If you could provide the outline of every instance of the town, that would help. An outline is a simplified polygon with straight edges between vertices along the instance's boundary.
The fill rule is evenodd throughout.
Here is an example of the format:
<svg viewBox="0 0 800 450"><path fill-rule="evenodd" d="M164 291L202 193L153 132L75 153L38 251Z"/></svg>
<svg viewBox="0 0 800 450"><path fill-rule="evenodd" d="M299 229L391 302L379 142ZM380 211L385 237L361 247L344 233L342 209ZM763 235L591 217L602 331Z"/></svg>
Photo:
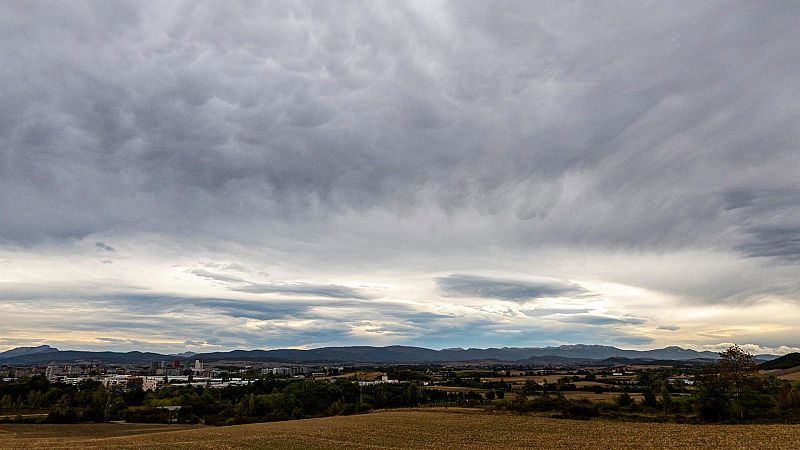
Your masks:
<svg viewBox="0 0 800 450"><path fill-rule="evenodd" d="M350 384L359 388L358 410L365 408L364 388L371 397L371 388L396 386L426 393L410 404L401 404L396 406L414 406L426 403L444 405L508 407L516 400L520 406L526 399L545 394L556 395L566 401L587 402L617 402L620 395L634 402L655 401L644 399L649 395L654 399L656 395L678 397L690 397L695 381L696 364L676 361L674 365L620 364L525 364L473 363L388 365L360 363L333 365L317 365L280 362L238 361L227 360L215 361L183 358L171 360L153 361L148 364L93 361L23 365L0 365L1 387L34 379L46 380L51 386L70 386L80 389L95 385L110 393L142 392L142 407L148 403L144 399L160 395L164 392L187 389L224 391L234 389L244 392L254 389L256 384L271 383L284 387L293 383L325 383L341 387ZM19 419L43 417L42 405L26 404L18 399L0 402L0 417ZM161 406L180 406L180 399L173 405L150 401ZM369 408L382 405L371 401ZM642 382L658 384L656 389ZM10 404L16 405L18 411L11 411Z"/></svg>
<svg viewBox="0 0 800 450"><path fill-rule="evenodd" d="M15 378L40 375L45 377L49 382L76 385L86 380L99 381L105 388L120 387L127 389L141 389L145 391L152 391L167 385L177 384L213 388L223 388L236 385L245 385L260 376L267 375L297 379L318 378L338 374L344 367L322 367L298 365L265 366L261 365L257 366L249 365L243 367L219 366L206 366L202 360L187 361L172 360L168 361L153 362L147 366L132 364L110 364L86 362L75 364L17 367L0 367L0 373L6 372L9 376L3 381L9 381Z"/></svg>

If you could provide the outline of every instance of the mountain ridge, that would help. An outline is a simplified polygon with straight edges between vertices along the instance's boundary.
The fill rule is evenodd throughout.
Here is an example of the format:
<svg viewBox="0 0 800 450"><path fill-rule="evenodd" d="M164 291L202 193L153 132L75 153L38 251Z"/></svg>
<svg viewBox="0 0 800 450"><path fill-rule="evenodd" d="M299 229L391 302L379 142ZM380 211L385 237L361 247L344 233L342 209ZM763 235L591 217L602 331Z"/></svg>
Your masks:
<svg viewBox="0 0 800 450"><path fill-rule="evenodd" d="M0 353L0 364L42 364L84 361L96 361L112 363L149 363L154 361L199 359L205 361L218 361L222 360L306 363L371 363L394 364L492 361L502 363L540 363L547 360L555 361L599 361L617 358L640 361L656 360L665 361L699 361L716 359L719 354L708 351L699 351L673 346L648 350L628 350L610 346L581 344L538 347L466 348L452 348L437 350L420 347L396 345L392 346L352 346L322 347L310 349L235 350L229 351L173 355L136 351L128 352L60 350L47 346L50 350L44 349L37 352L18 352L14 349ZM758 355L765 359L773 355Z"/></svg>
<svg viewBox="0 0 800 450"><path fill-rule="evenodd" d="M789 353L769 361L763 363L758 366L763 370L782 369L787 369L800 366L800 353L795 352L793 353Z"/></svg>
<svg viewBox="0 0 800 450"><path fill-rule="evenodd" d="M24 347L17 347L6 351L0 352L0 360L7 358L32 354L39 354L56 352L61 351L54 347L47 345L38 345L40 346Z"/></svg>

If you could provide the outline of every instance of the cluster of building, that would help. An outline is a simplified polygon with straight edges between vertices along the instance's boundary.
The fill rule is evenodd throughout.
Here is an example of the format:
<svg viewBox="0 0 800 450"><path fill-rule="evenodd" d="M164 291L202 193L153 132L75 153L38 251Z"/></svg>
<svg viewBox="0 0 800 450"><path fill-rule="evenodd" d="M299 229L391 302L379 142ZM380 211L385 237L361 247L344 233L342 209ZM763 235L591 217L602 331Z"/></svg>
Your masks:
<svg viewBox="0 0 800 450"><path fill-rule="evenodd" d="M152 391L168 385L181 385L198 386L210 388L222 388L239 385L246 385L252 382L241 378L218 378L204 377L182 376L143 376L123 375L101 376L98 380L107 388L111 388L132 389L139 388L145 391Z"/></svg>
<svg viewBox="0 0 800 450"><path fill-rule="evenodd" d="M308 377L317 378L326 376L328 372L328 368L321 369L304 366L284 366L280 367L268 367L261 369L261 374L267 375L269 374L281 377L286 377L303 378ZM339 371L343 370L343 366L339 368L335 368L335 370Z"/></svg>
<svg viewBox="0 0 800 450"><path fill-rule="evenodd" d="M345 367L312 367L300 365L277 365L273 363L256 363L255 367L251 365L241 366L222 365L207 367L205 361L199 360L187 360L157 361L145 365L139 364L122 364L90 362L41 365L37 366L0 366L0 373L9 376L2 379L7 380L28 376L43 376L50 381L76 385L86 380L98 381L108 388L133 389L140 388L146 391L154 390L164 386L177 384L218 388L249 383L249 379L256 378L260 375L268 375L290 378L318 378L339 373Z"/></svg>
<svg viewBox="0 0 800 450"><path fill-rule="evenodd" d="M14 368L16 377L22 376L43 375L50 381L70 382L88 378L96 379L101 378L105 379L117 376L140 376L177 377L193 375L198 376L207 376L211 375L204 369L204 362L197 360L192 364L175 360L170 362L164 361L152 363L148 366L117 364L51 364L44 367L43 372L40 367L24 368Z"/></svg>
<svg viewBox="0 0 800 450"><path fill-rule="evenodd" d="M379 379L371 381L358 381L358 384L362 386L382 384L397 384L401 381L393 379L389 379L388 375L381 375Z"/></svg>

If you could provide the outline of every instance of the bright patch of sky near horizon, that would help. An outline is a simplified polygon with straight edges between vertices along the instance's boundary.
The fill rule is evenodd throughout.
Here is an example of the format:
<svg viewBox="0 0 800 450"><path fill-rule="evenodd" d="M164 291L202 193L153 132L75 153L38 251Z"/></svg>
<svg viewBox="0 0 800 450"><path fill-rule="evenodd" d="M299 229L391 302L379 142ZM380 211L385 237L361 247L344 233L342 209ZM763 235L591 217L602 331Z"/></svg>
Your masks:
<svg viewBox="0 0 800 450"><path fill-rule="evenodd" d="M585 342L643 349L673 345L715 350L735 341L753 352L787 353L800 347L800 103L800 39L795 32L800 4L793 2L333 2L63 2L5 2L0 10L0 322L0 349L43 343L65 348L167 351L402 344L432 347L538 346Z"/></svg>

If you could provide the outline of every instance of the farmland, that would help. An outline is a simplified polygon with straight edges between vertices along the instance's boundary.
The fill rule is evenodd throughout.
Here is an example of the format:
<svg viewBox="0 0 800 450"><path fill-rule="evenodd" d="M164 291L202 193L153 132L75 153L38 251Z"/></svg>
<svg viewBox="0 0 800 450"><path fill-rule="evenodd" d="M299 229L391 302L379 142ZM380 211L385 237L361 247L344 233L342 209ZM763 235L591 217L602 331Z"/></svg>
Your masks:
<svg viewBox="0 0 800 450"><path fill-rule="evenodd" d="M190 430L143 434L138 434L134 425L129 436L107 437L101 426L95 430L96 437L72 437L67 428L61 428L62 437L39 437L29 434L0 434L0 448L27 449L95 448L99 449L132 448L187 448L206 449L217 448L356 449L393 448L416 448L429 449L452 448L498 448L595 449L672 448L791 449L800 448L800 425L693 425L562 420L540 415L522 415L458 409L386 410L369 414L223 427L206 427Z"/></svg>
<svg viewBox="0 0 800 450"><path fill-rule="evenodd" d="M83 438L88 437L101 438L130 435L137 435L156 432L175 431L195 428L199 426L176 424L123 424L111 423L95 424L91 423L79 424L22 424L11 423L0 425L0 443L3 436L13 435L21 439L58 438Z"/></svg>
<svg viewBox="0 0 800 450"><path fill-rule="evenodd" d="M771 370L764 372L767 374L784 380L791 381L800 381L800 367L795 367L787 369Z"/></svg>

